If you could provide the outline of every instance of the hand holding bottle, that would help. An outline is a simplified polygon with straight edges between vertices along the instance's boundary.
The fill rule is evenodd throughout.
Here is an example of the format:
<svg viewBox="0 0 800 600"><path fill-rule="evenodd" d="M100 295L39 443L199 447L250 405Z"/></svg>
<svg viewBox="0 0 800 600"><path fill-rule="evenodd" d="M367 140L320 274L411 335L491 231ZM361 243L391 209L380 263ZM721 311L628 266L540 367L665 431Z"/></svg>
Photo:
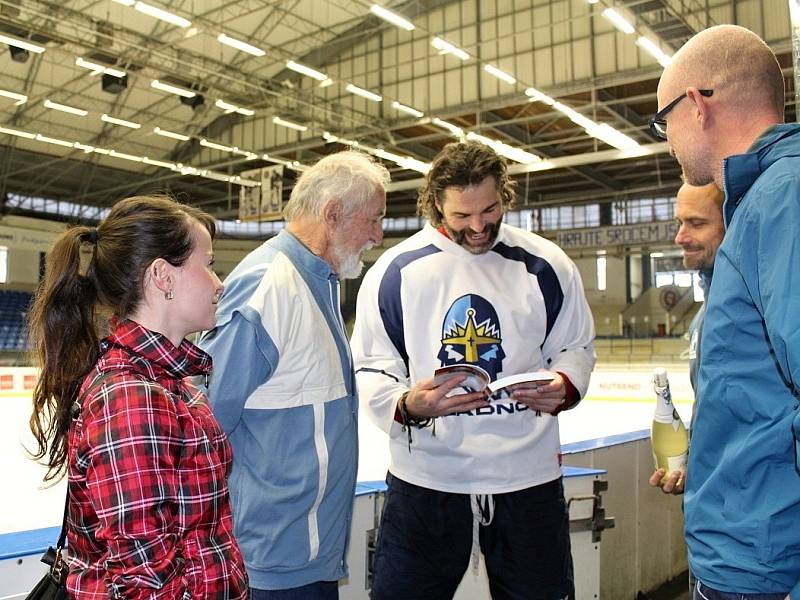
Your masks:
<svg viewBox="0 0 800 600"><path fill-rule="evenodd" d="M684 494L685 470L675 470L666 475L665 469L656 469L649 480L649 484L654 487L659 487L665 494L680 495Z"/></svg>
<svg viewBox="0 0 800 600"><path fill-rule="evenodd" d="M681 492L683 488L683 475L685 474L688 455L688 435L684 425L672 403L666 370L658 367L654 372L654 388L657 400L651 433L651 439L656 471L651 478L651 482L655 481L658 473L661 472L660 486L664 489L671 481L674 475L674 485L670 485L670 493L680 485Z"/></svg>

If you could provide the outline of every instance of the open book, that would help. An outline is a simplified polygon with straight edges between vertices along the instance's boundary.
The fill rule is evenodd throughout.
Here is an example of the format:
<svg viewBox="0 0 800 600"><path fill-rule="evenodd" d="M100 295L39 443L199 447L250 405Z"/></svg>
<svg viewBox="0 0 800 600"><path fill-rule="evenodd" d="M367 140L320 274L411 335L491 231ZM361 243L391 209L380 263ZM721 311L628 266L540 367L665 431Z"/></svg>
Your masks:
<svg viewBox="0 0 800 600"><path fill-rule="evenodd" d="M465 364L456 364L438 368L434 373L434 385L438 386L453 377L466 376L465 380L461 383L460 388L469 393L478 391L487 390L491 398L501 398L508 397L511 392L510 387L519 384L544 385L553 380L554 374L548 371L539 371L506 376L492 382L489 373L477 365Z"/></svg>

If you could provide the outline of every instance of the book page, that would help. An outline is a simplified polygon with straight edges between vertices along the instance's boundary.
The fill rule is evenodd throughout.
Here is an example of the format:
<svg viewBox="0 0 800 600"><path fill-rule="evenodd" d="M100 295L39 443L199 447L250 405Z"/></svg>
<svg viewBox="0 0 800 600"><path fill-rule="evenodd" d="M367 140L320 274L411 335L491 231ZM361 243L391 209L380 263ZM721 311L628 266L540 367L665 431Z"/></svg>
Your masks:
<svg viewBox="0 0 800 600"><path fill-rule="evenodd" d="M507 376L490 383L487 387L494 397L508 397L511 390L505 389L515 385L529 384L533 387L550 383L555 377L553 373L548 371L540 371Z"/></svg>
<svg viewBox="0 0 800 600"><path fill-rule="evenodd" d="M479 366L467 364L456 364L439 368L434 373L434 385L437 386L454 377L467 376L459 387L470 393L480 391L486 388L490 380L489 374Z"/></svg>

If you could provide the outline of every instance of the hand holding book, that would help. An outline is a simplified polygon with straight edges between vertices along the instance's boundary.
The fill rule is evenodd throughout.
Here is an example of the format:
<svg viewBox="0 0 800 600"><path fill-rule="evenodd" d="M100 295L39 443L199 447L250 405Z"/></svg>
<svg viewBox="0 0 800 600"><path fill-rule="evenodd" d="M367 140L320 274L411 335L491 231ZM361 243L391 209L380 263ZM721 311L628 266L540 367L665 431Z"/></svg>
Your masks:
<svg viewBox="0 0 800 600"><path fill-rule="evenodd" d="M541 386L547 386L558 376L552 372L546 371L531 372L507 376L496 380L492 382L488 373L479 366L468 364L457 364L439 368L435 371L433 380L436 387L456 377L464 377L459 387L468 393L480 391L484 391L490 399L498 399L511 397L513 392L517 390L536 390Z"/></svg>

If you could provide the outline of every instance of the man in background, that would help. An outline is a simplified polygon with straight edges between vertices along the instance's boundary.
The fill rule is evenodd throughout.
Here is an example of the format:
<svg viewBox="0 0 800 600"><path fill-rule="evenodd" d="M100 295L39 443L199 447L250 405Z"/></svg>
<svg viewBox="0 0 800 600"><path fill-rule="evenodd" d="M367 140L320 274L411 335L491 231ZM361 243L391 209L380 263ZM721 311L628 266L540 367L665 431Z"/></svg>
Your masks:
<svg viewBox="0 0 800 600"><path fill-rule="evenodd" d="M679 228L674 241L683 250L683 264L685 268L698 271L704 300L689 326L689 372L692 389L696 391L699 366L700 343L707 297L711 282L716 254L724 235L724 227L722 217L722 205L724 197L720 189L713 183L703 186L694 186L684 183L677 193L675 215ZM665 469L657 469L650 478L650 485L661 488L665 493L683 494L686 473L682 470L674 470L664 481Z"/></svg>
<svg viewBox="0 0 800 600"><path fill-rule="evenodd" d="M724 192L725 238L718 249L703 330L694 427L684 499L686 536L690 569L697 579L695 600L726 598L777 600L800 597L800 317L800 124L784 125L784 83L780 65L769 47L755 34L738 26L722 25L699 32L680 49L662 75L657 94L660 109L651 121L654 130L667 139L690 185L716 183Z"/></svg>
<svg viewBox="0 0 800 600"><path fill-rule="evenodd" d="M244 556L254 600L325 600L338 598L337 580L347 576L346 558L357 470L357 398L352 364L340 310L339 280L358 277L363 267L361 257L366 250L382 241L382 219L385 213L385 189L389 179L387 170L363 154L349 151L327 156L303 173L295 185L285 209L286 229L249 254L225 280L226 291L218 306L216 328L202 336L200 344L213 358L214 369L208 394L215 414L229 436L235 454L230 484L236 536Z"/></svg>

